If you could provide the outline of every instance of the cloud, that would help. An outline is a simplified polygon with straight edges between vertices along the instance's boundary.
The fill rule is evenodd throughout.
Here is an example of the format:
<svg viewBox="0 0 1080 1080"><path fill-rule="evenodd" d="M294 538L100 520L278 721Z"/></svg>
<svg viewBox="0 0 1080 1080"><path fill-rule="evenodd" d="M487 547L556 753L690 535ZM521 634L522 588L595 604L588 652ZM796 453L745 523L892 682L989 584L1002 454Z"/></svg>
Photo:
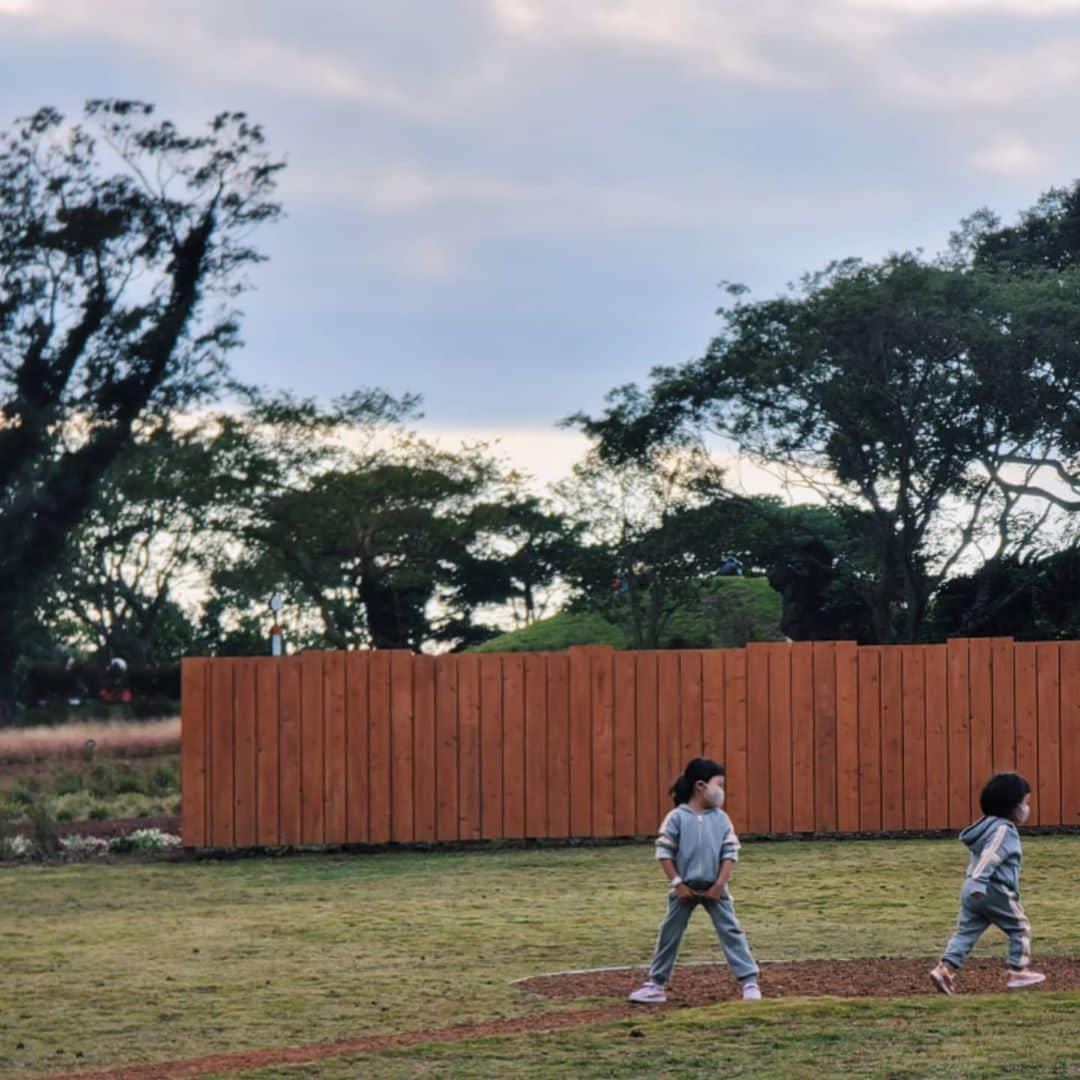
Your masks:
<svg viewBox="0 0 1080 1080"><path fill-rule="evenodd" d="M969 155L969 161L975 168L991 174L1009 177L1026 175L1046 169L1050 164L1050 159L1022 137L1002 135Z"/></svg>

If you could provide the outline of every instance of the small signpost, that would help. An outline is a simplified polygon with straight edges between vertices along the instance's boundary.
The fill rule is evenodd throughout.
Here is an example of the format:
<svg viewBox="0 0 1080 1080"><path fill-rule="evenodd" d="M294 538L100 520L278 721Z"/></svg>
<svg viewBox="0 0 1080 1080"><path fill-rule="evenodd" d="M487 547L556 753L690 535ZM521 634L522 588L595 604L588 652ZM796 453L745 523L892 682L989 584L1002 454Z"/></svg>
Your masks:
<svg viewBox="0 0 1080 1080"><path fill-rule="evenodd" d="M273 615L274 621L270 629L271 656L282 656L283 628L280 624L280 613L284 605L284 597L280 594L275 593L270 597L269 606Z"/></svg>

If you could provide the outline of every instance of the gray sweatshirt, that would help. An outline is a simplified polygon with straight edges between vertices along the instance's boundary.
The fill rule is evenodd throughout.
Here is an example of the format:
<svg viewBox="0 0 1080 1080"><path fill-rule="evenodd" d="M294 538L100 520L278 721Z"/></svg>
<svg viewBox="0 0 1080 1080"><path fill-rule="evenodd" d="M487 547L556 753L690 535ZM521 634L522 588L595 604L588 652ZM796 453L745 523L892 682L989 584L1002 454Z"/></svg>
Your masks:
<svg viewBox="0 0 1080 1080"><path fill-rule="evenodd" d="M993 816L984 816L961 831L958 838L970 849L970 858L966 876L974 883L985 886L991 886L1014 895L1018 893L1021 867L1021 845L1018 830L1011 820Z"/></svg>
<svg viewBox="0 0 1080 1080"><path fill-rule="evenodd" d="M660 828L655 847L655 858L673 860L679 875L692 889L701 890L712 885L719 875L721 863L728 860L737 861L740 845L729 817L723 810L711 808L699 815L686 804L680 804L667 814Z"/></svg>

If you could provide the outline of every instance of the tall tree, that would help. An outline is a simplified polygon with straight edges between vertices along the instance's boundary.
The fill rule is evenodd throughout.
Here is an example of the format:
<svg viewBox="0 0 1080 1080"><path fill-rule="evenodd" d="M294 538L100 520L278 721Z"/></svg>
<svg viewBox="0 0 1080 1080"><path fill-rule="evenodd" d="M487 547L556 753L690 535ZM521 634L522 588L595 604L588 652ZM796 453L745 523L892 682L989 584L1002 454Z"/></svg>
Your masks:
<svg viewBox="0 0 1080 1080"><path fill-rule="evenodd" d="M872 265L848 260L805 279L798 293L751 303L737 287L722 315L723 328L703 358L679 368L658 368L648 394L633 386L613 390L602 417L573 417L612 460L640 457L656 445L678 444L706 429L734 439L744 452L793 471L829 504L864 521L875 564L861 580L878 642L918 639L931 595L967 554L986 542L1004 554L1030 543L1040 522L1015 528L1017 501L1032 490L1012 490L1001 465L1027 456L1040 437L1040 417L1072 399L1069 379L1045 379L1039 358L1062 373L1075 369L1080 352L1080 277L1074 270L1014 275L986 266L905 254Z"/></svg>
<svg viewBox="0 0 1080 1080"><path fill-rule="evenodd" d="M186 135L168 121L156 121L148 104L115 100L89 102L82 123L70 123L54 109L43 109L20 123L0 144L0 590L8 616L0 624L0 699L10 701L19 642L15 626L40 601L42 588L62 557L68 537L92 504L99 480L132 440L137 421L150 412L182 408L212 391L223 374L223 355L238 342L238 321L229 303L243 285L243 270L261 258L249 241L252 228L276 217L280 208L271 198L279 165L266 155L262 131L241 113L220 113L202 134Z"/></svg>

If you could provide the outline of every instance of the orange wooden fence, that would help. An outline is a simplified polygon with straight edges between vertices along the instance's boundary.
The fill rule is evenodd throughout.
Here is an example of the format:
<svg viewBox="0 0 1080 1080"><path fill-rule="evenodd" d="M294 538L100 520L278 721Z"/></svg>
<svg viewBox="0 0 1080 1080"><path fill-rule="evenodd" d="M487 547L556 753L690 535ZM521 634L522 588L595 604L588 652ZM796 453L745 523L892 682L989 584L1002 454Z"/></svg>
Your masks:
<svg viewBox="0 0 1080 1080"><path fill-rule="evenodd" d="M558 653L428 656L397 652L314 652L281 658L188 660L183 661L182 830L185 845L200 847L451 841L506 838L605 837L650 834L671 804L666 791L688 758L703 753L727 765L729 811L742 834L893 831L958 828L977 816L979 788L994 770L1016 769L1028 777L1034 792L1031 824L1080 826L1080 642L1015 643L1010 639L962 639L944 645L864 647L842 642L749 645L746 649L622 652L591 646Z"/></svg>

